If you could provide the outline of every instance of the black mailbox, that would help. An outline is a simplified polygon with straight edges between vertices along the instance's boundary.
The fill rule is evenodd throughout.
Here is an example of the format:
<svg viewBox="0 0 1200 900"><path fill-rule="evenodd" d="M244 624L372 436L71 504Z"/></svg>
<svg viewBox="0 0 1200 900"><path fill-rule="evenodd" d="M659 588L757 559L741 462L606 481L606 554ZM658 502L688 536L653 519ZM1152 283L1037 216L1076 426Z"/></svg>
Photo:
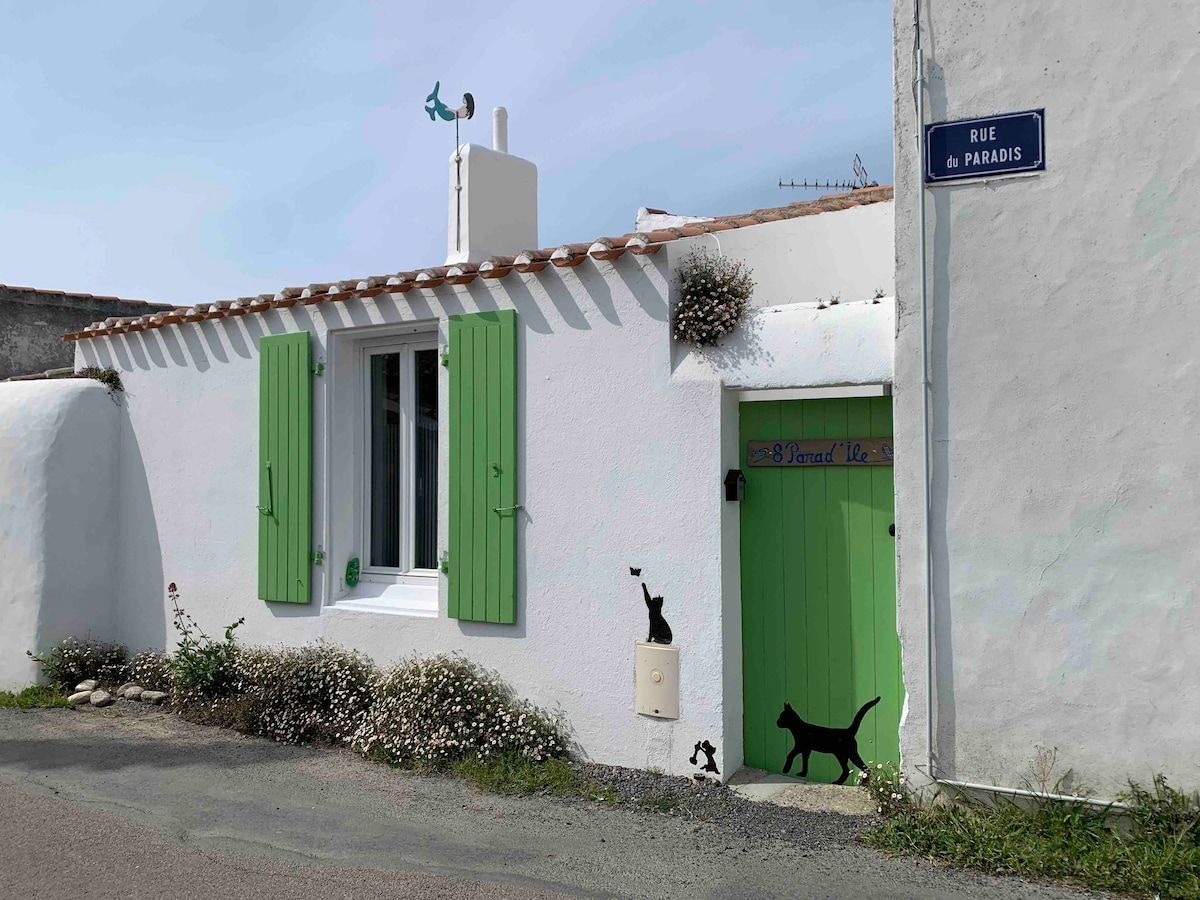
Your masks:
<svg viewBox="0 0 1200 900"><path fill-rule="evenodd" d="M725 495L725 500L730 501L739 501L744 500L746 480L740 469L730 469L724 479Z"/></svg>

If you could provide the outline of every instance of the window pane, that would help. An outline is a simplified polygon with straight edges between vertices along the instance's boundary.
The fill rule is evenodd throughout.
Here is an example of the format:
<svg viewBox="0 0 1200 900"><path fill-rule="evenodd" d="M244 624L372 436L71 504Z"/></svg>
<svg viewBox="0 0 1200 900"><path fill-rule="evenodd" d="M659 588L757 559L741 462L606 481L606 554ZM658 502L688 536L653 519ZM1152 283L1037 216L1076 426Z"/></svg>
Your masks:
<svg viewBox="0 0 1200 900"><path fill-rule="evenodd" d="M370 415L371 419L370 438L370 542L372 566L395 567L400 566L400 473L399 469L400 423L399 353L370 356Z"/></svg>
<svg viewBox="0 0 1200 900"><path fill-rule="evenodd" d="M414 568L432 569L437 567L437 437L438 433L437 352L431 349L415 352L415 411L414 472Z"/></svg>

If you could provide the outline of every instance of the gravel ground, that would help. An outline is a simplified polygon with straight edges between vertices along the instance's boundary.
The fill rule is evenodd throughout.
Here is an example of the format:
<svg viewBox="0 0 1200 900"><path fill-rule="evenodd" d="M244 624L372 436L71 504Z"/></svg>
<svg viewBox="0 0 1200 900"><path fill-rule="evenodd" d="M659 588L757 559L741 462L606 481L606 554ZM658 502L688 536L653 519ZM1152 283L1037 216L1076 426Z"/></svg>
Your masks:
<svg viewBox="0 0 1200 900"><path fill-rule="evenodd" d="M857 833L874 820L868 816L850 816L832 812L819 812L779 806L772 803L751 801L714 780L697 783L685 778L667 776L646 771L591 764L578 766L585 778L603 788L610 788L623 801L644 809L715 825L747 842L778 840L809 850L840 848L855 844Z"/></svg>
<svg viewBox="0 0 1200 900"><path fill-rule="evenodd" d="M720 786L589 765L588 774L632 802L618 804L485 794L454 779L420 776L367 762L347 752L281 745L183 721L162 710L121 703L106 710L0 710L0 896L29 898L75 896L96 900L209 896L232 900L267 898L516 897L807 898L1079 898L1082 894L1064 888L935 867L918 861L887 859L853 841L861 820L750 803ZM674 816L646 811L666 799Z"/></svg>

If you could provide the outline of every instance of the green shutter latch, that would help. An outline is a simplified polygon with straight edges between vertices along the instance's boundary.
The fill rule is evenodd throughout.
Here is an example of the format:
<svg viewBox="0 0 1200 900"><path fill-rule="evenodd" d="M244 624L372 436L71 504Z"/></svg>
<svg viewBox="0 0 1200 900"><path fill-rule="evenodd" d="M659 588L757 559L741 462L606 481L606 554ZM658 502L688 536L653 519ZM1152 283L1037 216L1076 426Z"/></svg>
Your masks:
<svg viewBox="0 0 1200 900"><path fill-rule="evenodd" d="M322 550L316 550L311 555L311 560L313 564L318 565L323 564L324 554Z"/></svg>
<svg viewBox="0 0 1200 900"><path fill-rule="evenodd" d="M523 509L523 505L515 505L515 506L495 508L491 510L498 515L502 515L506 513L513 512Z"/></svg>
<svg viewBox="0 0 1200 900"><path fill-rule="evenodd" d="M324 364L318 361L312 368L312 374L319 377L323 375Z"/></svg>
<svg viewBox="0 0 1200 900"><path fill-rule="evenodd" d="M260 513L269 516L274 516L273 509L273 481L271 473L271 463L268 459L265 463L268 485L268 506L266 507L259 505L256 507Z"/></svg>
<svg viewBox="0 0 1200 900"><path fill-rule="evenodd" d="M450 364L450 354L448 350L444 351L440 354L440 361L442 366L448 368Z"/></svg>
<svg viewBox="0 0 1200 900"><path fill-rule="evenodd" d="M448 552L444 552L441 556L439 568L442 573L449 573L450 568L449 563L449 556Z"/></svg>

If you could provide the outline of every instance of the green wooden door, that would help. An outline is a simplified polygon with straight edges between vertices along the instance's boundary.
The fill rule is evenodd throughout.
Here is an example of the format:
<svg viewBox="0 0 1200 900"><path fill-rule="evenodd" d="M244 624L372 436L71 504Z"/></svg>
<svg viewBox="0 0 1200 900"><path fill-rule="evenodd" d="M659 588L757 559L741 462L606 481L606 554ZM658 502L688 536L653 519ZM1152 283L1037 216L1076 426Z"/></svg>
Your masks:
<svg viewBox="0 0 1200 900"><path fill-rule="evenodd" d="M891 397L744 402L740 406L741 465L747 481L741 509L741 572L742 584L745 765L780 773L793 743L791 732L776 725L786 701L809 724L847 729L859 708L878 695L883 700L866 714L857 733L859 755L868 762L899 761L898 725L904 698L896 624L894 510L892 466L749 467L745 458L747 441L807 438L881 437L893 435ZM810 756L809 781L832 782L842 773L840 765L832 755L815 752ZM790 774L798 774L802 762L798 756Z"/></svg>

